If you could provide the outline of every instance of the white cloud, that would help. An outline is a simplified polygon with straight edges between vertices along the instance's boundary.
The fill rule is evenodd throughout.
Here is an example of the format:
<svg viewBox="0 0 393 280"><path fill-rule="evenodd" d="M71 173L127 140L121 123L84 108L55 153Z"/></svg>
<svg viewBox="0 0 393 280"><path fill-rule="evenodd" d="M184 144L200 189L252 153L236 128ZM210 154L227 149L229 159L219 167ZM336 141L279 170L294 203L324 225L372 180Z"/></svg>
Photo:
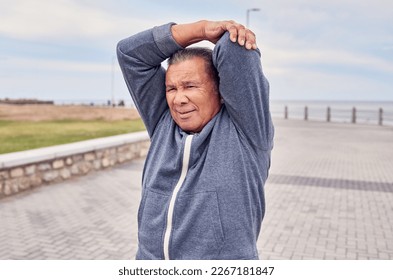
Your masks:
<svg viewBox="0 0 393 280"><path fill-rule="evenodd" d="M108 64L100 63L91 63L80 61L55 60L27 58L10 57L2 60L0 67L0 98L8 97L13 98L24 98L65 99L105 99L111 96L111 92L112 66L110 62ZM115 97L127 100L130 98L117 63L115 61L115 74L114 78L115 86Z"/></svg>
<svg viewBox="0 0 393 280"><path fill-rule="evenodd" d="M383 82L373 79L373 77L365 77L359 78L359 76L351 74L340 75L333 73L325 73L308 69L283 69L279 71L269 71L268 76L271 91L270 96L272 100L278 100L282 99L291 100L392 100L392 95L386 94L391 91L391 83Z"/></svg>
<svg viewBox="0 0 393 280"><path fill-rule="evenodd" d="M260 28L265 36L266 33L283 37L285 36L301 38L305 43L312 44L329 44L336 45L345 44L351 47L361 44L362 45L383 42L393 42L393 35L391 31L393 12L393 1L383 0L368 0L364 1L350 0L309 1L307 0L285 0L267 1L249 0L246 7L259 7L261 11L252 14L253 28ZM243 1L236 0L241 7Z"/></svg>
<svg viewBox="0 0 393 280"><path fill-rule="evenodd" d="M283 48L279 49L266 46L264 48L263 62L266 74L271 84L272 93L271 95L272 99L310 99L325 100L329 99L346 100L356 99L359 100L391 100L393 97L391 94L393 85L389 77L393 75L393 63L377 57L363 53L350 52L345 50L323 49L287 49Z"/></svg>
<svg viewBox="0 0 393 280"><path fill-rule="evenodd" d="M134 20L132 17L122 18L93 6L86 6L81 3L76 1L56 0L42 0L38 1L18 0L7 0L1 2L0 23L0 33L13 38L36 39L45 38L49 39L70 38L82 38L97 37L117 34L120 26L128 26L131 28L143 25L143 19Z"/></svg>
<svg viewBox="0 0 393 280"><path fill-rule="evenodd" d="M17 71L23 70L22 72L27 70L34 71L47 71L48 73L52 72L62 72L85 73L90 73L111 72L111 64L96 63L92 63L81 61L72 61L62 60L26 58L14 57L9 57L3 60L1 68L3 69L7 69L7 71Z"/></svg>
<svg viewBox="0 0 393 280"><path fill-rule="evenodd" d="M283 49L271 48L268 46L264 46L264 62L269 66L276 68L284 68L286 67L293 68L297 65L302 66L306 65L309 66L333 66L338 68L343 66L355 69L361 69L379 72L385 72L393 74L393 63L383 59L363 53L356 53L343 50L325 49ZM320 71L324 71L322 67Z"/></svg>

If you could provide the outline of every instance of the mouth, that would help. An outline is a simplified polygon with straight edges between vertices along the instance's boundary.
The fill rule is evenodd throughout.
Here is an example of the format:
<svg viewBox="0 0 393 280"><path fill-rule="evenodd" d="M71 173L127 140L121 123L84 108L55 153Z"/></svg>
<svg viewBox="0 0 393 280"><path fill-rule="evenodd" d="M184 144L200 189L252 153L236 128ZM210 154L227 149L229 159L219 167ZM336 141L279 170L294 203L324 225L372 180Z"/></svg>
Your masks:
<svg viewBox="0 0 393 280"><path fill-rule="evenodd" d="M191 115L195 110L196 109L191 109L193 110L183 111L176 111L180 118L183 119L189 118Z"/></svg>

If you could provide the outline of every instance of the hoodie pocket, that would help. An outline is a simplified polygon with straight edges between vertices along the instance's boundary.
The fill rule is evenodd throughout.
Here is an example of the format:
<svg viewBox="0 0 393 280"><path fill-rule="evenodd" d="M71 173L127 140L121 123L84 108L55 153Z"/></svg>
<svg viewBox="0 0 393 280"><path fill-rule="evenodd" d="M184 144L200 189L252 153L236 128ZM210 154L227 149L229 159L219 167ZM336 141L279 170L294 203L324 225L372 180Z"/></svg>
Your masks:
<svg viewBox="0 0 393 280"><path fill-rule="evenodd" d="M179 195L175 205L174 218L174 225L170 247L170 254L172 259L216 259L219 254L224 241L224 235L221 222L217 196L216 192L204 192L202 193L196 193L188 195Z"/></svg>
<svg viewBox="0 0 393 280"><path fill-rule="evenodd" d="M169 201L169 196L153 192L148 190L144 198L141 203L138 215L139 224L138 237L139 241L137 257L139 259L163 259L163 239L166 217L166 211L165 207Z"/></svg>

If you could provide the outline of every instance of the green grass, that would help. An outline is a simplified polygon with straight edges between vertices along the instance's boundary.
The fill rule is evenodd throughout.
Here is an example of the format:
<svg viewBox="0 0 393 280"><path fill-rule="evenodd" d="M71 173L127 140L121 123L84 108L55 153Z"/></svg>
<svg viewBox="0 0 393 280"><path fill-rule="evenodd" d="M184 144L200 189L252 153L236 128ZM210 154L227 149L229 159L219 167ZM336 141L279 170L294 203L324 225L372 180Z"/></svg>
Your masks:
<svg viewBox="0 0 393 280"><path fill-rule="evenodd" d="M112 121L95 120L91 121L68 120L54 121L31 122L23 121L8 121L0 120L0 154L56 145L63 144L97 138L110 136L145 130L143 123L139 118L138 120Z"/></svg>

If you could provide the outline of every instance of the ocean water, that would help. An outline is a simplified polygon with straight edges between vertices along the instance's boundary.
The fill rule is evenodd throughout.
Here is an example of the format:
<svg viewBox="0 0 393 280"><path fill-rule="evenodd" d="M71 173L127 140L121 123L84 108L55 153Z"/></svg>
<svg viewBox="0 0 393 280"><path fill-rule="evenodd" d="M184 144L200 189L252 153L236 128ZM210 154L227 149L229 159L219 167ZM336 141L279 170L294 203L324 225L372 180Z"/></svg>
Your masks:
<svg viewBox="0 0 393 280"><path fill-rule="evenodd" d="M331 122L341 122L348 123L352 122L352 112L354 107L356 110L356 123L369 124L373 124L378 125L379 117L379 110L382 109L382 113L383 125L393 125L393 101L344 101L282 101L272 100L270 104L271 113L274 118L284 118L285 107L288 107L288 119L304 119L305 113L305 108L307 105L308 111L308 120L326 121L327 117L327 108L330 107Z"/></svg>

